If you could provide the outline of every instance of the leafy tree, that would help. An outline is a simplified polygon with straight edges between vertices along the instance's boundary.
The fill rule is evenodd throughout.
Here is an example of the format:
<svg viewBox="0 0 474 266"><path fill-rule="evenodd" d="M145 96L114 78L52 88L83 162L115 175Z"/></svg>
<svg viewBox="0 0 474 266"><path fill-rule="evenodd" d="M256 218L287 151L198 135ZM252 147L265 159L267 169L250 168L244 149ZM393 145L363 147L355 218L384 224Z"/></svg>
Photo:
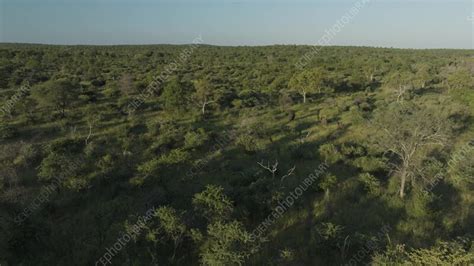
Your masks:
<svg viewBox="0 0 474 266"><path fill-rule="evenodd" d="M157 218L158 224L149 228L146 238L151 241L155 243L161 242L166 245L167 241L171 241L173 246L173 253L171 257L171 261L174 261L175 259L177 249L183 241L187 230L186 225L182 221L181 217L176 210L171 207L165 206L157 209L154 216Z"/></svg>
<svg viewBox="0 0 474 266"><path fill-rule="evenodd" d="M330 190L333 186L334 187L337 182L337 178L335 175L331 174L325 174L319 184L319 186L325 193L325 198L327 199L329 198Z"/></svg>
<svg viewBox="0 0 474 266"><path fill-rule="evenodd" d="M207 231L208 238L203 245L202 250L200 255L202 264L211 266L226 265L243 265L250 256L252 254L256 251L256 246L251 234L247 232L239 222L235 221L224 223L219 221L209 225Z"/></svg>
<svg viewBox="0 0 474 266"><path fill-rule="evenodd" d="M385 253L377 253L372 259L372 265L468 265L474 261L474 253L472 241L466 240L459 240L455 241L440 241L433 246L428 248L414 249L409 250L403 245L390 245Z"/></svg>
<svg viewBox="0 0 474 266"><path fill-rule="evenodd" d="M76 140L71 139L67 139L54 142L46 148L47 156L43 158L39 166L38 179L44 181L53 182L58 190L62 187L66 187L71 189L78 190L86 188L90 181L88 176L83 173L87 163L86 157L82 153L82 143Z"/></svg>
<svg viewBox="0 0 474 266"><path fill-rule="evenodd" d="M38 176L41 180L45 180L50 181L56 179L59 185L63 186L65 179L74 177L77 170L70 163L72 157L67 157L69 156L62 155L55 153L50 153L47 157L42 160L39 170Z"/></svg>
<svg viewBox="0 0 474 266"><path fill-rule="evenodd" d="M294 75L291 79L289 83L289 88L300 93L303 97L303 103L306 103L306 98L308 93L312 93L317 92L320 94L323 87L325 83L325 79L326 73L322 68L315 68L317 69L305 70L300 73Z"/></svg>
<svg viewBox="0 0 474 266"><path fill-rule="evenodd" d="M211 221L220 221L229 218L233 210L233 206L232 203L223 192L223 188L218 186L212 185L208 185L205 190L200 193L194 195L192 202L195 208L206 218Z"/></svg>
<svg viewBox="0 0 474 266"><path fill-rule="evenodd" d="M50 81L44 83L40 85L33 90L33 95L40 105L41 106L54 108L61 113L61 117L65 117L65 112L76 99L79 93L79 85L71 80L62 78L58 80Z"/></svg>
<svg viewBox="0 0 474 266"><path fill-rule="evenodd" d="M202 115L205 115L206 109L207 106L212 103L216 103L217 99L217 95L215 89L209 81L210 80L204 79L199 79L194 81L194 85L195 91L193 98L199 105L201 107L201 111Z"/></svg>
<svg viewBox="0 0 474 266"><path fill-rule="evenodd" d="M113 252L112 263L132 265L244 265L319 265L366 264L372 255L385 247L373 259L375 265L468 265L472 260L472 240L454 243L456 235L472 236L472 161L473 155L465 142L472 139L474 59L470 50L415 50L357 47L268 46L262 47L223 47L200 45L193 48L172 45L134 46L60 46L20 44L0 44L0 101L12 110L11 115L0 119L0 265L17 265L93 265L104 252ZM69 118L52 123L47 117L53 113L60 115L62 105L49 99L62 93L46 93L52 85L68 80L80 94L67 100L65 115ZM31 95L11 104L15 89L28 81L32 86ZM156 97L147 98L146 86L156 79L166 80ZM321 169L310 173L321 160L332 169L319 176ZM142 107L126 118L120 112L130 105ZM32 214L31 207L49 195L48 202ZM388 220L394 226L389 233L379 227ZM158 205L156 216L141 211ZM300 97L306 102L303 106L293 106L293 100ZM404 200L397 199L403 179ZM309 68L295 70L295 63L304 63ZM129 217L151 218L137 221L128 224ZM299 62L301 57L310 53L313 59ZM205 122L202 117L211 111L214 116ZM194 173L206 174L200 178L189 178ZM387 91L399 102L387 100ZM406 245L395 250L391 243ZM318 95L317 104L307 100ZM60 193L43 194L61 188ZM365 122L373 117L372 128ZM329 191L332 197L320 198ZM128 243L123 228L130 234ZM264 234L266 239L253 238ZM451 132L451 120L456 124ZM390 190L394 195L383 195Z"/></svg>
<svg viewBox="0 0 474 266"><path fill-rule="evenodd" d="M187 102L187 97L188 91L184 84L177 79L178 78L174 78L167 82L164 88L163 92L161 96L164 102L165 106L171 110L176 109L182 109L186 106Z"/></svg>

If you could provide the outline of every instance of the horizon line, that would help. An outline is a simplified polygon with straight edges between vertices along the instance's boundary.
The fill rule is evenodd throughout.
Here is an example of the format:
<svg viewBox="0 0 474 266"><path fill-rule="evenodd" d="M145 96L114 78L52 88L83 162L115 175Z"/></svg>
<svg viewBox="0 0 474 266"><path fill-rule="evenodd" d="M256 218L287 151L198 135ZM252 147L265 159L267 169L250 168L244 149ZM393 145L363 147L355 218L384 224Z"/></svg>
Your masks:
<svg viewBox="0 0 474 266"><path fill-rule="evenodd" d="M340 45L336 44L330 45L306 44L281 44L277 43L271 44L265 44L249 45L245 44L233 45L213 44L203 43L198 44L188 43L153 43L131 44L126 43L120 44L87 44L83 43L71 44L45 43L25 42L0 42L0 45L31 45L54 46L82 46L101 47L124 46L183 46L192 45L205 46L237 48L242 47L250 47L248 48L257 47L286 46L300 46L323 47L336 47L359 48L388 49L409 50L458 50L465 51L474 50L474 48L450 48L446 47L430 48L418 48L406 47L384 46L356 45Z"/></svg>

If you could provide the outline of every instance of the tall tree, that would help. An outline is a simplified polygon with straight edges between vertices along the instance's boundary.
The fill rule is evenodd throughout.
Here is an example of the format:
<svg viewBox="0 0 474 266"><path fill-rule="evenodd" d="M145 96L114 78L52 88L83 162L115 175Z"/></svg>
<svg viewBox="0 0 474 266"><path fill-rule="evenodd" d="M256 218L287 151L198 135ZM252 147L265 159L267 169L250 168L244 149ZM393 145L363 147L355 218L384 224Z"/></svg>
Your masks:
<svg viewBox="0 0 474 266"><path fill-rule="evenodd" d="M402 105L395 103L378 112L374 117L373 124L378 132L373 138L375 144L385 152L392 155L391 164L399 179L400 183L399 195L402 199L405 195L406 184L407 180L418 177L417 173L421 173L422 167L421 162L434 147L445 145L449 138L452 127L450 121L446 118L435 108L430 108L424 107L411 103Z"/></svg>

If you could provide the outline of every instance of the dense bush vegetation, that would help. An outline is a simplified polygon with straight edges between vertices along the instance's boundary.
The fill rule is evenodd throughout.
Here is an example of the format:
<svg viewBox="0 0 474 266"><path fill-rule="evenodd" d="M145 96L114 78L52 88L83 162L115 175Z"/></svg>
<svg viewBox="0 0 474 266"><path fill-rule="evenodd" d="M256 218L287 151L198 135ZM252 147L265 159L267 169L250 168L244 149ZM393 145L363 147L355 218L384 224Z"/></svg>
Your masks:
<svg viewBox="0 0 474 266"><path fill-rule="evenodd" d="M0 127L0 265L128 265L366 265L467 265L474 262L474 122L474 53L467 50L409 50L343 47L324 47L303 70L294 64L312 48L304 46L231 47L200 46L183 56L186 46L57 46L0 44L0 98L2 105Z"/></svg>

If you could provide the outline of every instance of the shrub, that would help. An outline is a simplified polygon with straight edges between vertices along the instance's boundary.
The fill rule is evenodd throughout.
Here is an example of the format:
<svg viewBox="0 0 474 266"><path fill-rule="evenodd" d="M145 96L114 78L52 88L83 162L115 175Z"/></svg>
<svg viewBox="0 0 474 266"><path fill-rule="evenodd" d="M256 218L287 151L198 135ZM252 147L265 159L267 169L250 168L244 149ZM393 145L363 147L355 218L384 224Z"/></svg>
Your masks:
<svg viewBox="0 0 474 266"><path fill-rule="evenodd" d="M196 209L206 218L211 221L220 221L229 217L233 210L233 204L224 193L222 187L212 185L208 185L205 190L200 193L194 195L192 202Z"/></svg>
<svg viewBox="0 0 474 266"><path fill-rule="evenodd" d="M181 163L189 159L189 153L180 149L175 149L164 155L159 158L155 158L139 165L137 169L141 175L142 174L145 177L155 173L157 171L162 167L175 164Z"/></svg>
<svg viewBox="0 0 474 266"><path fill-rule="evenodd" d="M338 110L337 106L335 106L333 107L321 109L321 110L319 113L319 118L321 119L325 118L326 120L331 121L335 119L339 114L339 110Z"/></svg>
<svg viewBox="0 0 474 266"><path fill-rule="evenodd" d="M280 251L280 258L282 261L287 263L290 262L294 261L296 258L296 256L294 250L286 248L281 250Z"/></svg>
<svg viewBox="0 0 474 266"><path fill-rule="evenodd" d="M365 153L365 151L363 147L361 146L350 144L342 144L340 148L342 154L346 156L355 157L363 156Z"/></svg>
<svg viewBox="0 0 474 266"><path fill-rule="evenodd" d="M246 231L242 224L236 221L228 223L217 222L209 225L207 230L208 236L207 242L203 244L203 248L200 255L202 264L215 266L220 265L244 265L247 259L255 249L255 244L250 233Z"/></svg>
<svg viewBox="0 0 474 266"><path fill-rule="evenodd" d="M81 175L81 171L84 167L84 162L82 158L77 158L74 156L58 154L53 152L48 155L40 164L38 176L40 180L46 180L50 181L54 179L56 181L60 183L69 188L77 190L83 188L87 185L88 181L86 177Z"/></svg>
<svg viewBox="0 0 474 266"><path fill-rule="evenodd" d="M252 153L258 150L259 149L258 146L259 146L256 138L249 134L242 134L238 136L236 140L236 144L240 146L243 150L249 153Z"/></svg>
<svg viewBox="0 0 474 266"><path fill-rule="evenodd" d="M325 145L321 145L319 149L319 153L324 160L328 163L330 164L334 164L344 159L343 153L342 155L334 144L323 144Z"/></svg>
<svg viewBox="0 0 474 266"><path fill-rule="evenodd" d="M106 156L101 157L99 161L97 162L97 166L99 169L101 174L106 175L111 172L117 168L116 162L117 158L114 158L112 155L108 154L104 155Z"/></svg>
<svg viewBox="0 0 474 266"><path fill-rule="evenodd" d="M159 222L157 226L150 226L152 227L147 229L149 230L146 235L146 239L156 243L158 242L167 243L162 240L168 240L172 242L175 249L181 244L184 236L187 230L186 225L182 221L181 215L173 208L165 206L159 208L155 211L154 215Z"/></svg>
<svg viewBox="0 0 474 266"><path fill-rule="evenodd" d="M353 165L361 169L366 172L373 172L387 168L386 167L386 165L383 159L375 157L369 157L363 156L365 157L361 157L354 160Z"/></svg>
<svg viewBox="0 0 474 266"><path fill-rule="evenodd" d="M184 142L185 146L184 147L188 149L192 149L197 148L201 146L207 141L208 137L209 136L205 133L204 129L200 128L195 132L191 131L187 133L184 137Z"/></svg>
<svg viewBox="0 0 474 266"><path fill-rule="evenodd" d="M184 128L180 127L174 122L167 122L153 121L147 124L148 132L153 136L159 136L155 139L150 148L153 150L157 150L161 152L174 148L180 147L182 144L183 136L186 132Z"/></svg>
<svg viewBox="0 0 474 266"><path fill-rule="evenodd" d="M181 149L175 149L173 150L167 154L160 157L159 161L160 163L165 165L176 164L184 162L189 159L190 156L189 153Z"/></svg>
<svg viewBox="0 0 474 266"><path fill-rule="evenodd" d="M231 104L233 104L231 105L235 108L242 108L243 104L243 101L240 99L234 99Z"/></svg>
<svg viewBox="0 0 474 266"><path fill-rule="evenodd" d="M3 140L9 139L15 137L18 133L17 129L14 127L10 125L4 123L0 123L0 141Z"/></svg>
<svg viewBox="0 0 474 266"><path fill-rule="evenodd" d="M120 94L120 90L118 90L118 88L112 86L108 86L102 91L105 97L110 98L115 98L119 96Z"/></svg>
<svg viewBox="0 0 474 266"><path fill-rule="evenodd" d="M374 176L368 173L363 173L358 176L358 179L363 185L368 194L371 195L376 196L380 194L380 191L381 189L379 180Z"/></svg>
<svg viewBox="0 0 474 266"><path fill-rule="evenodd" d="M341 237L341 234L343 230L343 227L339 225L331 223L332 222L328 222L326 223L322 223L317 226L316 225L315 231L317 235L312 237L315 238L322 239L326 241L329 240L336 240Z"/></svg>

